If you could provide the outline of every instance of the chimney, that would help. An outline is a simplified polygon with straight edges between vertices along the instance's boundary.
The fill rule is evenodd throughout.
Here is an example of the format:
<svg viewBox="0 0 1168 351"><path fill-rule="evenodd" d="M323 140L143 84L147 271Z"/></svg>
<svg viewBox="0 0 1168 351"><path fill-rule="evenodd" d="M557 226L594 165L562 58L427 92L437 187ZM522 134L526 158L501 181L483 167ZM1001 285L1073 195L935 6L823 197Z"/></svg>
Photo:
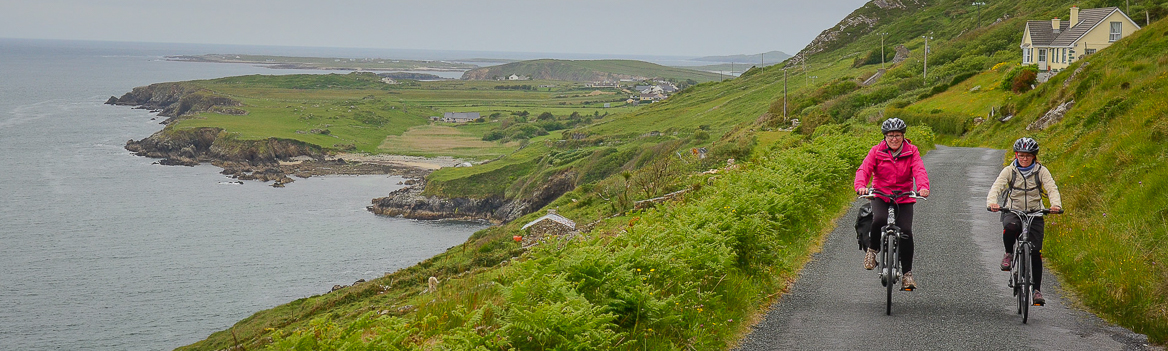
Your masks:
<svg viewBox="0 0 1168 351"><path fill-rule="evenodd" d="M1060 25L1061 23L1059 18L1055 18L1051 20L1053 31L1056 34L1060 33Z"/></svg>
<svg viewBox="0 0 1168 351"><path fill-rule="evenodd" d="M1076 6L1072 6L1070 9L1070 17L1069 19L1070 23L1070 27L1073 27L1077 25L1079 21L1079 8Z"/></svg>

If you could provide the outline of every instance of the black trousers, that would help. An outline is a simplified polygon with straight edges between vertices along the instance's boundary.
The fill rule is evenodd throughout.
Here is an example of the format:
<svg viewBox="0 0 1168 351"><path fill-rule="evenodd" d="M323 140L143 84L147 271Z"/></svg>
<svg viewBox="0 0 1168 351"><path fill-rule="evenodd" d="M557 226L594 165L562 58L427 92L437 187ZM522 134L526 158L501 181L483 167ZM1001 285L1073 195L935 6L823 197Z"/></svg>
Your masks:
<svg viewBox="0 0 1168 351"><path fill-rule="evenodd" d="M914 246L912 237L913 209L914 204L910 203L906 204L899 204L896 213L896 225L901 228L903 235L898 244L900 248L899 256L901 263L903 272L911 272L913 267L913 260ZM887 224L888 218L888 209L890 204L878 198L871 199L873 215L872 228L870 234L870 243L869 247L878 251L881 249L881 228Z"/></svg>
<svg viewBox="0 0 1168 351"><path fill-rule="evenodd" d="M1041 216L1033 219L1030 226L1029 233L1030 241L1033 245L1034 249L1031 253L1031 262L1034 285L1035 290L1041 290L1042 274L1042 268L1041 251L1044 234L1044 220ZM1001 219L1003 226L1003 241L1006 253L1012 253L1015 244L1022 231L1022 223L1018 216L1011 213L1003 213Z"/></svg>

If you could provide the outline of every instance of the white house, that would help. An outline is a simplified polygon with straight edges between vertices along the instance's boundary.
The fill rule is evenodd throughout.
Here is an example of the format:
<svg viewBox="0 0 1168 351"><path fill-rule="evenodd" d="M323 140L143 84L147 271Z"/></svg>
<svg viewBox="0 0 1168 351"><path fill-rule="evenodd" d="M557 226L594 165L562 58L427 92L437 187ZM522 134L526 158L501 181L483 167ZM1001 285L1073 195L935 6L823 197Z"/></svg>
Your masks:
<svg viewBox="0 0 1168 351"><path fill-rule="evenodd" d="M1136 23L1116 7L1095 8L1081 10L1074 5L1070 9L1069 21L1063 22L1059 17L1048 21L1028 21L1024 30L1021 46L1023 64L1037 64L1040 71L1059 70L1068 67L1071 63L1106 47L1141 28Z"/></svg>

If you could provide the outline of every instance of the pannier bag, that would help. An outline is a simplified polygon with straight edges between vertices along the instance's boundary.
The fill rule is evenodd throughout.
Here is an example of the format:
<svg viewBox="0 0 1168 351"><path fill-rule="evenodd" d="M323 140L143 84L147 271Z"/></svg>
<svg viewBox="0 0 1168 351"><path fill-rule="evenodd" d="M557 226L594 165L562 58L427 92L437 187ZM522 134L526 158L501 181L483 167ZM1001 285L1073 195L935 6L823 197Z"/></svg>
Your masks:
<svg viewBox="0 0 1168 351"><path fill-rule="evenodd" d="M873 219L873 215L870 201L866 203L862 204L859 210L855 225L857 236L859 250L864 251L868 248Z"/></svg>

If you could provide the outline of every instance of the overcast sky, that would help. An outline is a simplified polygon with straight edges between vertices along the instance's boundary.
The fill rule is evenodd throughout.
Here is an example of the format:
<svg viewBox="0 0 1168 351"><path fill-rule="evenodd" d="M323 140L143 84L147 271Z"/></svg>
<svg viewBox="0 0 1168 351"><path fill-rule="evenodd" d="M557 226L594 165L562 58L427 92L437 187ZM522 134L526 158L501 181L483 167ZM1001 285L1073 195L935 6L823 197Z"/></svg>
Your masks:
<svg viewBox="0 0 1168 351"><path fill-rule="evenodd" d="M415 1L193 0L0 0L0 38L63 39L222 44L447 50L691 56L750 54L779 50L794 55L822 31L831 27L868 0L708 0L704 1L684 0L421 0Z"/></svg>

